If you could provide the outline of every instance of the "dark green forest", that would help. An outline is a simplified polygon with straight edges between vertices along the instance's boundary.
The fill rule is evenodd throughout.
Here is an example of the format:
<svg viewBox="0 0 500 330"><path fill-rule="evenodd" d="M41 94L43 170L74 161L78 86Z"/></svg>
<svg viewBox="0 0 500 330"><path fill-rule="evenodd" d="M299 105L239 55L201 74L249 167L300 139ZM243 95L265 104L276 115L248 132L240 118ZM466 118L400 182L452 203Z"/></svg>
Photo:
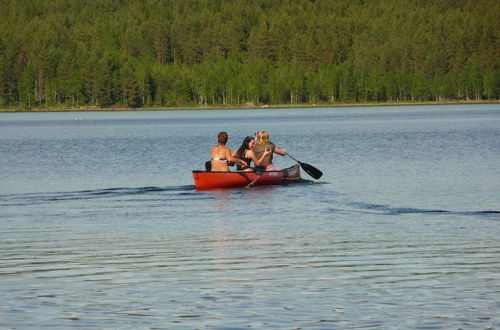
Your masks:
<svg viewBox="0 0 500 330"><path fill-rule="evenodd" d="M498 100L500 95L500 1L494 0L158 0L1 0L0 5L0 107L18 107L24 109L40 107L149 107L264 104L325 104L367 102L414 102L458 100Z"/></svg>

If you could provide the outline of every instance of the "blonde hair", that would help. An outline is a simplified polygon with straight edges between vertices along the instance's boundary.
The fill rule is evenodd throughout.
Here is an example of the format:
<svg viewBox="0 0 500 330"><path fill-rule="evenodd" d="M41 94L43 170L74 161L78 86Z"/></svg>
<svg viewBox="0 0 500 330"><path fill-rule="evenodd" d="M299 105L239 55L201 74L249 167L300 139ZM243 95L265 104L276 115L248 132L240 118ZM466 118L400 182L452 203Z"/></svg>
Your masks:
<svg viewBox="0 0 500 330"><path fill-rule="evenodd" d="M261 131L258 136L257 143L260 144L264 144L269 143L269 133L266 131Z"/></svg>

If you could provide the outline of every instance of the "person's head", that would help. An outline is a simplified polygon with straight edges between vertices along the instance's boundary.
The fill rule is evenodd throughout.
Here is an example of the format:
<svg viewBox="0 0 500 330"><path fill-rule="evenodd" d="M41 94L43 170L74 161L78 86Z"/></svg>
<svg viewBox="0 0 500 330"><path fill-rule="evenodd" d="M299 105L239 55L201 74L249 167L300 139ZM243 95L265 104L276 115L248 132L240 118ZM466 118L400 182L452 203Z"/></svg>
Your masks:
<svg viewBox="0 0 500 330"><path fill-rule="evenodd" d="M249 141L248 145L248 149L253 149L256 143L256 139L252 137L253 138Z"/></svg>
<svg viewBox="0 0 500 330"><path fill-rule="evenodd" d="M218 143L224 145L227 143L228 138L228 134L225 132L223 131L218 133Z"/></svg>
<svg viewBox="0 0 500 330"><path fill-rule="evenodd" d="M248 149L252 149L255 141L255 138L251 136L248 136L244 138L244 139L241 146L240 147L237 152L237 154L240 158L244 158L245 154L245 151Z"/></svg>
<svg viewBox="0 0 500 330"><path fill-rule="evenodd" d="M257 143L262 144L270 143L269 142L269 133L266 131L261 131L263 132L259 132L258 139Z"/></svg>

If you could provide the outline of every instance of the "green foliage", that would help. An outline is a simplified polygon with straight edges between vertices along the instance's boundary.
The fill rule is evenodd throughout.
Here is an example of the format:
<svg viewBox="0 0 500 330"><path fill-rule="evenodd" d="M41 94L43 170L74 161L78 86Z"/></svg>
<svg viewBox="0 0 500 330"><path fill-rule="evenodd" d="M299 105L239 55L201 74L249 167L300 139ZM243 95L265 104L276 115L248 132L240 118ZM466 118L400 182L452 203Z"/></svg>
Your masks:
<svg viewBox="0 0 500 330"><path fill-rule="evenodd" d="M500 98L500 43L498 21L500 5L496 0L415 1L287 0L170 0L96 0L80 1L58 0L5 0L0 2L0 106L18 106L26 108L41 106L108 106L119 105L130 107L202 105L285 104L351 102L465 100L495 100Z"/></svg>

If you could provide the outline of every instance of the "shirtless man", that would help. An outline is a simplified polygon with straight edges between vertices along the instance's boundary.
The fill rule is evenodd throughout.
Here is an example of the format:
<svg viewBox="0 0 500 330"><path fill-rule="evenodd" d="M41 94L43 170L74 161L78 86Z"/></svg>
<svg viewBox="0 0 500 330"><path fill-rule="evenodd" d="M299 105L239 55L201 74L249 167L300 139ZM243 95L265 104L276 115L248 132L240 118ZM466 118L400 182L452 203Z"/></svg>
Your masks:
<svg viewBox="0 0 500 330"><path fill-rule="evenodd" d="M246 162L233 156L231 150L226 145L228 138L228 134L225 132L219 132L218 135L218 145L211 148L211 166L212 164L211 171L229 171L228 162L240 162L243 166L247 166Z"/></svg>

